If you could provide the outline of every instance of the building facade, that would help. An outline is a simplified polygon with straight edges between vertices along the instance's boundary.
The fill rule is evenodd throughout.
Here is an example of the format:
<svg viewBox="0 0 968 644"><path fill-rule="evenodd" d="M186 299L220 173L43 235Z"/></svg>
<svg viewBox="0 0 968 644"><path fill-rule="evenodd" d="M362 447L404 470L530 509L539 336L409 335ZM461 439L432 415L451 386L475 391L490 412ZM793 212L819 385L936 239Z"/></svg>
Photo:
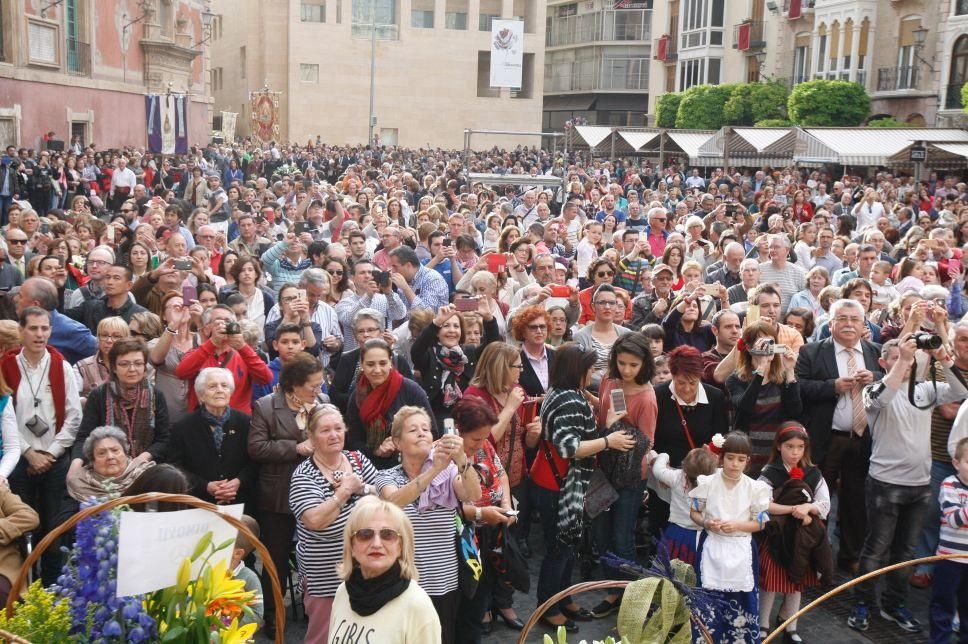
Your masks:
<svg viewBox="0 0 968 644"><path fill-rule="evenodd" d="M170 92L190 95L187 123L189 143L207 143L211 127L210 100L204 39L203 0L4 0L0 0L0 144L37 147L43 136L52 130L58 140L69 141L77 134L85 144L94 142L99 149L147 145L144 94Z"/></svg>
<svg viewBox="0 0 968 644"><path fill-rule="evenodd" d="M215 0L212 77L216 111L237 112L236 138L251 135L250 93L266 89L279 95L279 140L304 142L319 135L327 143L364 143L369 138L370 65L373 46L375 139L390 146L463 148L465 129L539 132L541 123L541 73L544 57L545 5L537 0ZM522 86L515 89L490 87L491 22L497 18L524 20L524 46ZM538 137L475 134L474 147L539 143ZM375 28L375 48L370 38Z"/></svg>
<svg viewBox="0 0 968 644"><path fill-rule="evenodd" d="M649 84L652 47L653 0L551 0L548 4L547 28L545 37L544 100L543 126L546 131L561 130L566 122L578 118L595 125L632 126L645 126L649 100Z"/></svg>

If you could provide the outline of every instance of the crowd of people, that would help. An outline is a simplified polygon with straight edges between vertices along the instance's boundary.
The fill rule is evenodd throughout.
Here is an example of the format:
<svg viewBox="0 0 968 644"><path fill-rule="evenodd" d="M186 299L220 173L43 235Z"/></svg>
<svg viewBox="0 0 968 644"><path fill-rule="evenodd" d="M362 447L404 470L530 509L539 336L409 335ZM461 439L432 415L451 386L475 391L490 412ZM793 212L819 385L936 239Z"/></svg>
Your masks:
<svg viewBox="0 0 968 644"><path fill-rule="evenodd" d="M831 583L836 568L852 577L919 556L968 553L968 413L965 269L968 246L968 188L957 177L932 174L922 181L884 171L861 177L822 169L696 169L525 148L479 152L329 146L319 142L210 144L178 157L77 145L67 152L7 148L0 164L0 312L1 512L12 541L29 530L37 541L89 500L143 489L148 474L212 504L244 504L279 571L288 571L293 551L310 642L476 642L496 628L523 629L508 552L541 562L535 594L538 605L573 584L577 572L614 577L624 574L617 560L644 563L658 546L694 568L717 608L700 618L715 641L756 642L799 609L803 590ZM871 580L857 586L848 625L862 632L879 617L910 633L926 628L907 606L909 587L931 588L931 641L948 642L968 608L968 563L949 560L891 574L878 598ZM614 591L589 608L568 596L541 617L552 628L608 617L618 610L622 594ZM42 556L41 577L51 585L60 573L63 555L52 547ZM473 173L536 178L534 187L472 180ZM465 525L473 530L482 570L468 566ZM263 628L271 636L278 607L266 591ZM0 595L16 567L3 555ZM784 642L808 641L791 622Z"/></svg>

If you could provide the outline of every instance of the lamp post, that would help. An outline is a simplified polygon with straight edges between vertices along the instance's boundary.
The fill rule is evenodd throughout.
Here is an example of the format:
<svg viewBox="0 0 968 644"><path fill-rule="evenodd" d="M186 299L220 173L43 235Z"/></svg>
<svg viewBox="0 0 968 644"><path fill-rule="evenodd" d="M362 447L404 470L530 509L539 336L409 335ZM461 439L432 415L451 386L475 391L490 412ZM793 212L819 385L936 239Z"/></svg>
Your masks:
<svg viewBox="0 0 968 644"><path fill-rule="evenodd" d="M757 82L761 82L766 79L766 75L762 72L765 66L766 56L767 56L766 52L762 50L758 52L752 57L756 60L757 66Z"/></svg>
<svg viewBox="0 0 968 644"><path fill-rule="evenodd" d="M370 81L369 104L368 127L368 145L373 145L374 139L374 128L376 123L375 108L375 62L376 40L376 25L375 18L376 0L370 0L371 18L371 41L370 64Z"/></svg>
<svg viewBox="0 0 968 644"><path fill-rule="evenodd" d="M924 47L927 34L929 30L922 25L919 25L918 29L913 30L912 34L914 42L914 59L924 65L934 74L935 70L931 64L920 55L920 53Z"/></svg>

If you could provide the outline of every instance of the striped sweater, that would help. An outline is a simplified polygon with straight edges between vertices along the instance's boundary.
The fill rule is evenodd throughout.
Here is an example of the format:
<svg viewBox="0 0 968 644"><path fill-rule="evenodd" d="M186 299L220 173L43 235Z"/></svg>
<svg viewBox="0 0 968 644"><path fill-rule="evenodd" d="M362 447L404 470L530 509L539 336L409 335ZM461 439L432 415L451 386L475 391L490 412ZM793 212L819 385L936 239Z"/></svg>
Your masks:
<svg viewBox="0 0 968 644"><path fill-rule="evenodd" d="M963 483L956 474L946 478L941 485L939 495L939 501L942 513L940 531L940 539L937 554L968 554L968 486Z"/></svg>

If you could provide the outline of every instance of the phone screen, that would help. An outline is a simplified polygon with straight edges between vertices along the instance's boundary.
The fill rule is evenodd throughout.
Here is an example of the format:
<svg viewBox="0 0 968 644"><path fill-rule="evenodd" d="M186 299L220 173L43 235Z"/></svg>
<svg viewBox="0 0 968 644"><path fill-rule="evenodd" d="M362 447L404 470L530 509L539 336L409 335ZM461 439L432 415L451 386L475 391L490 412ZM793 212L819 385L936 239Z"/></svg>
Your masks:
<svg viewBox="0 0 968 644"><path fill-rule="evenodd" d="M625 396L623 390L619 389L615 389L610 392L612 407L616 413L621 413L627 411Z"/></svg>

